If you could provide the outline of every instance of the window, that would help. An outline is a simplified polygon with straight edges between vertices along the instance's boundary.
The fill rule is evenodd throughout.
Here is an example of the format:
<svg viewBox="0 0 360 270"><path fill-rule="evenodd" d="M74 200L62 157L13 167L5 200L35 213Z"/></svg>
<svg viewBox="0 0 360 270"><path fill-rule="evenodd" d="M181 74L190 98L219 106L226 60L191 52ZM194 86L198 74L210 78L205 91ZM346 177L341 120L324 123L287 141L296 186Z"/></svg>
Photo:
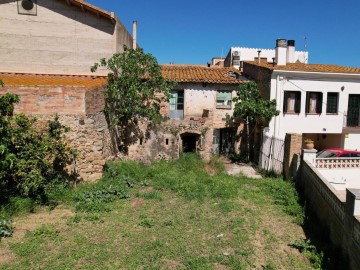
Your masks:
<svg viewBox="0 0 360 270"><path fill-rule="evenodd" d="M174 91L171 91L170 104L170 113L169 117L172 119L183 119L184 115L184 91L182 90L178 90Z"/></svg>
<svg viewBox="0 0 360 270"><path fill-rule="evenodd" d="M329 92L327 95L327 100L326 113L329 114L337 114L338 112L338 93Z"/></svg>
<svg viewBox="0 0 360 270"><path fill-rule="evenodd" d="M284 96L284 101L283 112L286 113L300 113L301 103L301 92L297 91L285 91Z"/></svg>
<svg viewBox="0 0 360 270"><path fill-rule="evenodd" d="M321 114L322 110L322 93L318 92L307 92L306 95L306 113L309 114Z"/></svg>
<svg viewBox="0 0 360 270"><path fill-rule="evenodd" d="M216 102L216 108L220 108L231 109L231 103L232 99L231 95L231 91L217 91Z"/></svg>

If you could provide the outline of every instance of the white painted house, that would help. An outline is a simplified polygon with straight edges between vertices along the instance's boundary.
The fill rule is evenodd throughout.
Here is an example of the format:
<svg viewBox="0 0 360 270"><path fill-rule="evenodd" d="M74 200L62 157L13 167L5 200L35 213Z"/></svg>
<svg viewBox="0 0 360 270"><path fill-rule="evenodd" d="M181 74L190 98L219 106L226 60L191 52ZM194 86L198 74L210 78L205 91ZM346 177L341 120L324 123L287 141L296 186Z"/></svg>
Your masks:
<svg viewBox="0 0 360 270"><path fill-rule="evenodd" d="M239 47L231 47L224 61L224 66L229 67L231 66L242 70L244 61L252 61L256 58L260 58L261 61L266 62L272 62L274 57L276 59L276 50L274 49L255 48ZM287 47L290 52L292 58L292 62L308 63L308 51L295 51L295 40L287 40L288 45Z"/></svg>
<svg viewBox="0 0 360 270"><path fill-rule="evenodd" d="M284 40L277 40L275 64L259 61L245 62L243 73L247 77L255 80L265 98L276 99L277 103L277 109L281 112L278 116L273 118L264 131L263 139L270 138L284 139L286 133L298 133L303 135L303 139L310 138L314 140L315 148L320 149L332 147L360 150L360 68L356 68L334 65L295 63L286 46L282 46ZM280 149L278 155L282 155Z"/></svg>

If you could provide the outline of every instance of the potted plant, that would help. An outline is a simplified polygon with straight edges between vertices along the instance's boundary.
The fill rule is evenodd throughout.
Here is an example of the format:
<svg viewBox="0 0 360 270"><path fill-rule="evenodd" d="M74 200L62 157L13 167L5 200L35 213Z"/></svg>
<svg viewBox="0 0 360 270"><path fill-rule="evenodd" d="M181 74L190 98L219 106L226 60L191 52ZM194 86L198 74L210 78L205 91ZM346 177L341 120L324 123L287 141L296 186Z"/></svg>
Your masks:
<svg viewBox="0 0 360 270"><path fill-rule="evenodd" d="M314 141L311 139L305 139L304 144L305 142L305 149L313 149L314 147Z"/></svg>

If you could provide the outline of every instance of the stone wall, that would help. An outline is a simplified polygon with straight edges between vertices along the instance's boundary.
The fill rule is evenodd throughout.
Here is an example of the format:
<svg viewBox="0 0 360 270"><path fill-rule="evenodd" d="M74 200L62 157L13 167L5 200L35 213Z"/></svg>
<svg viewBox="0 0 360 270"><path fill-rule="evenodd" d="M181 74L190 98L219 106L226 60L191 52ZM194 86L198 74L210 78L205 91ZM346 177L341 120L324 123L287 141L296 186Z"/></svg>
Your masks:
<svg viewBox="0 0 360 270"><path fill-rule="evenodd" d="M76 156L75 161L68 168L69 171L77 173L80 179L87 181L94 181L101 178L105 161L113 158L114 150L112 146L111 139L107 123L104 114L100 112L93 114L81 115L59 115L59 121L64 125L70 128L70 131L65 134L67 144L73 149L76 150ZM47 126L47 121L53 119L55 115L30 115L38 119L37 128L44 130Z"/></svg>

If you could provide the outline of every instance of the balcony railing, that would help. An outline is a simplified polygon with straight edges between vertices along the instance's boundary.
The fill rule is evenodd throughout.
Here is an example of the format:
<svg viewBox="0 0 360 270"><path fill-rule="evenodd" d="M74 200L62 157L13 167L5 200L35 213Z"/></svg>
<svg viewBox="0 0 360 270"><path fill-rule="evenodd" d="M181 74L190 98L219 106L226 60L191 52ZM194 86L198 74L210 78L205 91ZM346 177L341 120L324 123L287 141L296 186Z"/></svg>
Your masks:
<svg viewBox="0 0 360 270"><path fill-rule="evenodd" d="M344 127L360 127L360 112L358 111L349 111L345 113L344 120Z"/></svg>

